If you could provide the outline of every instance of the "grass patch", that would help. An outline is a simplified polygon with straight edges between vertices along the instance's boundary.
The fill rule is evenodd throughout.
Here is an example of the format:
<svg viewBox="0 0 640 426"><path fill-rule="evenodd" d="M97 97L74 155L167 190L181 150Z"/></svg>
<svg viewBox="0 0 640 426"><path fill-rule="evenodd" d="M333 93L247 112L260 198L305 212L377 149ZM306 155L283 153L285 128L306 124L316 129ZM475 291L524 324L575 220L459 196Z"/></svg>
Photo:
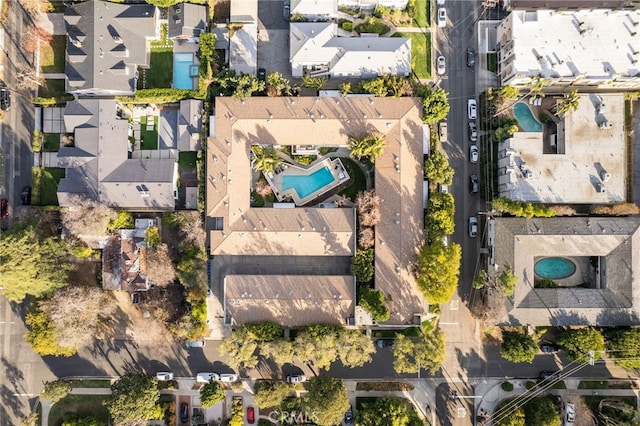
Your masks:
<svg viewBox="0 0 640 426"><path fill-rule="evenodd" d="M362 169L352 160L348 158L340 158L341 162L342 162L353 181L350 185L339 193L348 197L353 201L355 201L357 193L361 191L366 190L366 180L365 175Z"/></svg>
<svg viewBox="0 0 640 426"><path fill-rule="evenodd" d="M71 384L72 388L110 388L111 384L111 381L107 379L84 379L86 380L78 379L72 379L74 380L69 380L70 384Z"/></svg>
<svg viewBox="0 0 640 426"><path fill-rule="evenodd" d="M46 79L39 89L38 96L44 98L61 96L65 94L65 79Z"/></svg>
<svg viewBox="0 0 640 426"><path fill-rule="evenodd" d="M567 389L566 385L564 381L557 381L552 387L552 389L558 389L562 390L563 389Z"/></svg>
<svg viewBox="0 0 640 426"><path fill-rule="evenodd" d="M432 77L430 71L431 69L431 34L420 32L413 32L409 33L395 32L392 37L403 37L411 39L412 55L412 66L414 74L420 79L428 79Z"/></svg>
<svg viewBox="0 0 640 426"><path fill-rule="evenodd" d="M70 394L52 406L49 416L49 424L55 426L61 424L63 415L69 412L74 413L82 417L92 416L97 418L104 424L108 424L109 420L109 415L107 410L102 403L107 395L82 395Z"/></svg>
<svg viewBox="0 0 640 426"><path fill-rule="evenodd" d="M416 0L415 4L414 13L415 14L413 18L414 26L419 27L429 27L430 9L430 2L426 0Z"/></svg>
<svg viewBox="0 0 640 426"><path fill-rule="evenodd" d="M32 170L32 205L58 205L57 193L58 183L65 175L65 169L57 168L33 167Z"/></svg>
<svg viewBox="0 0 640 426"><path fill-rule="evenodd" d="M143 86L148 89L159 88L170 88L173 80L173 52L172 48L159 48L151 50L150 67L151 68L143 70Z"/></svg>
<svg viewBox="0 0 640 426"><path fill-rule="evenodd" d="M608 389L608 382L606 381L580 381L579 386L578 384L578 389Z"/></svg>
<svg viewBox="0 0 640 426"><path fill-rule="evenodd" d="M263 197L258 194L254 191L253 192L252 190L251 195L255 200L255 204L254 202L253 207L263 207L265 203L265 201Z"/></svg>
<svg viewBox="0 0 640 426"><path fill-rule="evenodd" d="M179 155L179 163L180 167L186 168L189 167L196 167L197 153L198 152L192 151L194 152L188 151L190 152L184 151L186 152L180 152Z"/></svg>
<svg viewBox="0 0 640 426"><path fill-rule="evenodd" d="M147 130L146 126L147 124L147 116L143 116L140 118L141 122L141 144L140 146L141 150L153 150L157 149L158 143L157 120L157 116L153 116L154 124L153 130Z"/></svg>
<svg viewBox="0 0 640 426"><path fill-rule="evenodd" d="M497 53L488 53L487 56L487 67L489 71L496 73L498 72L498 64Z"/></svg>
<svg viewBox="0 0 640 426"><path fill-rule="evenodd" d="M47 152L58 152L60 145L60 134L50 133L44 133L43 136L43 147L42 151Z"/></svg>
<svg viewBox="0 0 640 426"><path fill-rule="evenodd" d="M414 388L413 384L402 382L358 382L356 389L358 391L412 391Z"/></svg>
<svg viewBox="0 0 640 426"><path fill-rule="evenodd" d="M43 73L60 73L65 71L65 56L67 36L63 35L54 35L50 43L48 44L42 44L40 47L40 66Z"/></svg>

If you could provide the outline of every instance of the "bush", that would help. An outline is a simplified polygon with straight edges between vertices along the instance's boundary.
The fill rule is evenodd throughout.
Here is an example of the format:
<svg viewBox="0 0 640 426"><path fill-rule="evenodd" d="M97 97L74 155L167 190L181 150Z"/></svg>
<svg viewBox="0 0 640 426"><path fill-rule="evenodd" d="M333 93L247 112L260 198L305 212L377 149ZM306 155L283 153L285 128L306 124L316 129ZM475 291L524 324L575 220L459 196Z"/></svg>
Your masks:
<svg viewBox="0 0 640 426"><path fill-rule="evenodd" d="M351 266L351 272L356 278L357 282L364 283L368 282L372 279L375 270L373 264L374 256L374 252L372 248L366 249L358 248L356 254L352 259Z"/></svg>
<svg viewBox="0 0 640 426"><path fill-rule="evenodd" d="M502 213L518 217L532 218L535 217L553 217L555 214L553 210L541 203L534 203L515 200L511 200L504 197L493 199L492 205L495 210Z"/></svg>
<svg viewBox="0 0 640 426"><path fill-rule="evenodd" d="M360 296L358 304L366 311L370 314L373 320L379 323L389 320L390 316L390 312L385 303L385 297L383 293L377 290L372 289L368 287L362 287L360 290Z"/></svg>
<svg viewBox="0 0 640 426"><path fill-rule="evenodd" d="M209 408L224 400L225 396L225 391L218 381L213 381L203 386L203 387L200 391L200 398L201 404L203 408Z"/></svg>
<svg viewBox="0 0 640 426"><path fill-rule="evenodd" d="M594 215L613 216L618 216L635 215L640 214L640 208L636 204L632 203L617 203L619 204L607 205L598 205L590 207L590 214Z"/></svg>
<svg viewBox="0 0 640 426"><path fill-rule="evenodd" d="M43 136L41 132L37 130L34 130L32 134L32 150L34 153L39 152L41 151L43 140Z"/></svg>
<svg viewBox="0 0 640 426"><path fill-rule="evenodd" d="M364 33L372 33L376 34L381 35L385 34L390 31L390 27L385 24L381 22L375 17L368 17L364 22L360 24L355 27L355 31L359 33L359 34Z"/></svg>
<svg viewBox="0 0 640 426"><path fill-rule="evenodd" d="M353 31L353 23L350 21L346 21L341 24L341 28L346 31L350 32Z"/></svg>
<svg viewBox="0 0 640 426"><path fill-rule="evenodd" d="M510 392L514 390L514 384L508 381L506 381L501 384L501 386L502 390L506 392Z"/></svg>
<svg viewBox="0 0 640 426"><path fill-rule="evenodd" d="M121 229L132 229L134 226L134 219L132 213L127 211L119 211L116 219L111 220L108 226L108 232L114 232Z"/></svg>
<svg viewBox="0 0 640 426"><path fill-rule="evenodd" d="M558 288L559 286L556 282L550 279L544 278L546 279L535 280L534 287L537 288Z"/></svg>

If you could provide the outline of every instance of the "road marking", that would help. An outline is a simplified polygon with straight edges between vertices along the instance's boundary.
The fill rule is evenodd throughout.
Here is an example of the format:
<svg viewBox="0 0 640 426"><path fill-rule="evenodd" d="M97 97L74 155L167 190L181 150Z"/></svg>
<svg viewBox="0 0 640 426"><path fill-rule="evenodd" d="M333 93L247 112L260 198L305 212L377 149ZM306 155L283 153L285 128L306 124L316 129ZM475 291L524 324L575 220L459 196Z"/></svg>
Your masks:
<svg viewBox="0 0 640 426"><path fill-rule="evenodd" d="M13 393L12 396L21 397L30 397L34 396L34 394L28 393Z"/></svg>
<svg viewBox="0 0 640 426"><path fill-rule="evenodd" d="M457 322L439 322L440 325L459 325L459 323Z"/></svg>

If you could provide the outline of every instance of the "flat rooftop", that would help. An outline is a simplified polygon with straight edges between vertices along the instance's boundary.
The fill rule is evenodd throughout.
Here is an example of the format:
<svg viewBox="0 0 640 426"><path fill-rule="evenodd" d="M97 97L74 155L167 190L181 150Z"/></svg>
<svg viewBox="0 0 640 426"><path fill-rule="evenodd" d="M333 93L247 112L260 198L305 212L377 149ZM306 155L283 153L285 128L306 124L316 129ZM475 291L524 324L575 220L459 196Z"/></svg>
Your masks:
<svg viewBox="0 0 640 426"><path fill-rule="evenodd" d="M624 95L615 94L581 95L578 109L565 115L563 122L558 125L558 145L564 144L564 154L543 154L543 144L549 144L550 140L543 140L543 133L518 132L500 145L501 154L498 163L500 171L499 181L500 195L511 199L556 204L570 203L601 204L622 202L626 200L625 168L627 153L624 135ZM531 177L526 178L519 167L524 163L526 169L531 171ZM604 183L605 192L597 193L596 188L597 183ZM607 120L612 127L606 129L600 129L599 124ZM606 104L606 110L602 113L598 113L596 108L601 103ZM606 182L602 182L601 176L604 170L610 175ZM505 170L512 168L511 173Z"/></svg>

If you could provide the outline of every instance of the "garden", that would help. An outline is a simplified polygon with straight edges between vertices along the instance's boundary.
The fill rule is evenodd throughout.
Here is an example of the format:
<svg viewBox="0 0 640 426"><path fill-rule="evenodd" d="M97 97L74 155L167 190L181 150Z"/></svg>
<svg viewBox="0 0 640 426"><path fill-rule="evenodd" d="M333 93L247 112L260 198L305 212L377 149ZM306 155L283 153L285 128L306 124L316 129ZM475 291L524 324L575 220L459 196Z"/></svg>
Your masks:
<svg viewBox="0 0 640 426"><path fill-rule="evenodd" d="M400 32L395 32L392 37L405 37L411 39L412 55L412 67L415 74L419 79L427 79L431 78L431 34L422 32L410 32L406 33Z"/></svg>
<svg viewBox="0 0 640 426"><path fill-rule="evenodd" d="M32 204L45 206L58 205L57 192L59 182L65 175L65 169L60 168L40 167L32 167Z"/></svg>

